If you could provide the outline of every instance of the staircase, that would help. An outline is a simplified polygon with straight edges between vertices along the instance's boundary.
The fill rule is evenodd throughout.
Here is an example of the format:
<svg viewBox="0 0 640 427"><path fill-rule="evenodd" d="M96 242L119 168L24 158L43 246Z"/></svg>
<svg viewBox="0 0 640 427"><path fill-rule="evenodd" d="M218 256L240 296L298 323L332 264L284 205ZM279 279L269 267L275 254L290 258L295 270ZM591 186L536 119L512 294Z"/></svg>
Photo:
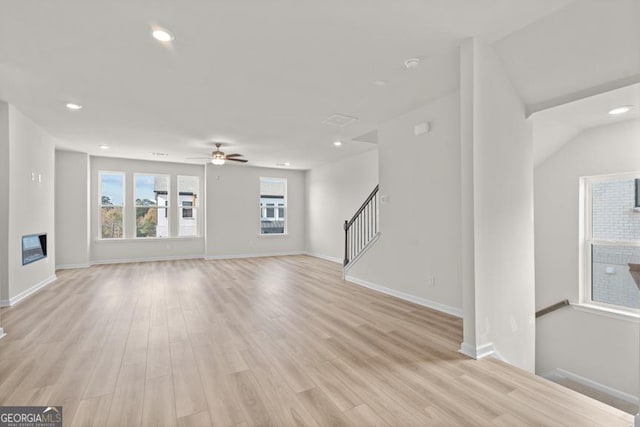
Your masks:
<svg viewBox="0 0 640 427"><path fill-rule="evenodd" d="M345 236L344 257L343 265L345 268L357 260L364 252L379 236L378 215L378 199L379 185L376 186L350 220L345 220L344 225Z"/></svg>

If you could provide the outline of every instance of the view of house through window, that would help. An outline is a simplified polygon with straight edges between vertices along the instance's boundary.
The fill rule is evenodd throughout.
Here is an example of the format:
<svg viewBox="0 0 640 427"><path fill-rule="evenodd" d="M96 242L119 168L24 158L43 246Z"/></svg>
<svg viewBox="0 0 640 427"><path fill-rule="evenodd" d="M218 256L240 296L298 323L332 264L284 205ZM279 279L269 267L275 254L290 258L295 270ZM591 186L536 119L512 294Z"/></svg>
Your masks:
<svg viewBox="0 0 640 427"><path fill-rule="evenodd" d="M260 234L286 234L286 179L276 178L260 178L260 217L261 223Z"/></svg>
<svg viewBox="0 0 640 427"><path fill-rule="evenodd" d="M100 172L99 176L100 194L100 220L101 226L100 237L105 239L124 238L123 223L124 201L124 186L125 178L124 173L118 172Z"/></svg>
<svg viewBox="0 0 640 427"><path fill-rule="evenodd" d="M165 175L157 175L135 174L134 180L135 190L136 224L136 237L169 237L169 208L168 196L169 190L169 176Z"/></svg>
<svg viewBox="0 0 640 427"><path fill-rule="evenodd" d="M609 305L625 309L640 309L640 298L636 286L629 272L628 263L640 263L640 212L636 207L637 188L636 179L640 178L640 172L636 176L593 178L585 179L585 188L587 196L585 241L586 273L585 293L588 297L586 302L590 302Z"/></svg>
<svg viewBox="0 0 640 427"><path fill-rule="evenodd" d="M192 176L178 176L177 179L179 218L179 225L178 236L198 236L198 223L197 218L199 181L198 177Z"/></svg>

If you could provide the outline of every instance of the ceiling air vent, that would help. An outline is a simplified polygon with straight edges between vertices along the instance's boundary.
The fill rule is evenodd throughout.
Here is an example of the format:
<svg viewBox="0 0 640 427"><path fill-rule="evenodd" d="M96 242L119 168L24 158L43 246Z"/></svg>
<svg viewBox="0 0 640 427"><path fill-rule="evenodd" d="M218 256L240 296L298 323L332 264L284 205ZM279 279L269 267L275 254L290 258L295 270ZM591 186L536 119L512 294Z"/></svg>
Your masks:
<svg viewBox="0 0 640 427"><path fill-rule="evenodd" d="M357 118L345 115L339 114L333 114L322 122L323 124L338 127L344 127L352 123L357 120Z"/></svg>

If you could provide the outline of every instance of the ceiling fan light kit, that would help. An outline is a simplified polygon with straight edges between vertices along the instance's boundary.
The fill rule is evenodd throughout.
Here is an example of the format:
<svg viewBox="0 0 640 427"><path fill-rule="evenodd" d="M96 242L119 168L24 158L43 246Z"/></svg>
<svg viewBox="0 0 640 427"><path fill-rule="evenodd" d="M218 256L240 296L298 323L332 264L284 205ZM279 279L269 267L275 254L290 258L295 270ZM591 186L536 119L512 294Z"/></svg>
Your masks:
<svg viewBox="0 0 640 427"><path fill-rule="evenodd" d="M233 161L241 163L247 163L247 160L238 158L244 155L237 153L225 155L225 153L220 150L222 143L215 143L216 150L212 152L211 164L219 166L224 165L226 161Z"/></svg>

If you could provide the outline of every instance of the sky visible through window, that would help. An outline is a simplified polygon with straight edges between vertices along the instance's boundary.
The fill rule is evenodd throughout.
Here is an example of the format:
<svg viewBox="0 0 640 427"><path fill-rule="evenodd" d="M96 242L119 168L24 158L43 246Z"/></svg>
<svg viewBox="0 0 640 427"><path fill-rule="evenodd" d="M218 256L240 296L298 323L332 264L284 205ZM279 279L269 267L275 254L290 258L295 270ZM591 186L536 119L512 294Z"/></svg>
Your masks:
<svg viewBox="0 0 640 427"><path fill-rule="evenodd" d="M112 204L117 205L123 205L123 183L124 179L123 175L119 174L115 174L103 173L101 176L102 196L108 196Z"/></svg>
<svg viewBox="0 0 640 427"><path fill-rule="evenodd" d="M155 187L155 176L149 175L140 175L136 177L136 199L144 200L145 199L155 201L155 195L154 191Z"/></svg>

